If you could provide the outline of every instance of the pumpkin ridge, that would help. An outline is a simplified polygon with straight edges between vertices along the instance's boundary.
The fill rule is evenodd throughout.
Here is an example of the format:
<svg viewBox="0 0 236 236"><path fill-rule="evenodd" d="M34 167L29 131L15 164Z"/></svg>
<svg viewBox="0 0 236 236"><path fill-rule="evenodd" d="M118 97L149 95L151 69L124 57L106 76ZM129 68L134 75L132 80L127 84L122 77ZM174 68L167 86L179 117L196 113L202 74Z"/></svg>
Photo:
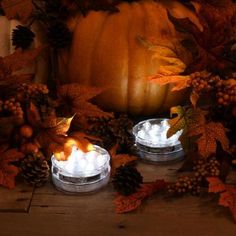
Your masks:
<svg viewBox="0 0 236 236"><path fill-rule="evenodd" d="M106 12L106 15L105 15L99 31L96 36L96 40L94 40L93 47L90 54L90 58L92 58L89 66L90 75L88 77L88 82L87 80L88 85L95 85L96 87L96 83L94 84L93 82L97 82L92 80L93 76L92 72L94 71L92 70L95 58L91 56L94 55L95 49L96 51L96 46L98 43L100 39L100 37L106 24L108 18L108 14Z"/></svg>

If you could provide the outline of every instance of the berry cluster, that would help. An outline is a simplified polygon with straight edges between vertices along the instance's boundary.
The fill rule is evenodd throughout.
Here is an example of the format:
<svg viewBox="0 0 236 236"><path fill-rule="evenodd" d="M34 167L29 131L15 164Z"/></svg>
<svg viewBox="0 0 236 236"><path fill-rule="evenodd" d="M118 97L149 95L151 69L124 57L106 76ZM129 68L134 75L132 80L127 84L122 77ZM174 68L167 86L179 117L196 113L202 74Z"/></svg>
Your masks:
<svg viewBox="0 0 236 236"><path fill-rule="evenodd" d="M231 104L235 104L236 102L236 83L234 79L227 79L229 80L224 80L218 81L218 83L216 85L217 90L216 97L217 95L217 100L218 104L223 106L227 106Z"/></svg>
<svg viewBox="0 0 236 236"><path fill-rule="evenodd" d="M38 96L36 95L43 94L48 94L49 92L48 87L47 89L47 85L38 83L33 83L35 84L22 84L17 88L18 92L24 92L24 95L27 97Z"/></svg>
<svg viewBox="0 0 236 236"><path fill-rule="evenodd" d="M210 74L210 73L206 71L201 71L203 72L196 72L190 75L190 79L191 78L188 83L188 84L193 90L194 91L198 94L200 94L204 92L208 92L213 90L215 86L216 83L221 80L219 76L214 76Z"/></svg>
<svg viewBox="0 0 236 236"><path fill-rule="evenodd" d="M189 193L193 195L198 195L200 192L201 188L198 181L195 177L184 176L180 176L175 183L171 184L167 187L167 192L172 195L181 195L187 193Z"/></svg>
<svg viewBox="0 0 236 236"><path fill-rule="evenodd" d="M16 98L11 98L9 99L4 101L0 100L0 112L6 113L6 115L12 115L16 118L19 119L23 119L24 113L21 107L21 104L14 99Z"/></svg>
<svg viewBox="0 0 236 236"><path fill-rule="evenodd" d="M201 187L206 177L220 176L220 163L214 158L210 158L212 159L206 160L200 159L196 161L193 170L194 168L194 176L180 176L176 182L169 185L167 189L167 192L172 195L182 195L186 193L189 193L193 195L197 195L201 192Z"/></svg>

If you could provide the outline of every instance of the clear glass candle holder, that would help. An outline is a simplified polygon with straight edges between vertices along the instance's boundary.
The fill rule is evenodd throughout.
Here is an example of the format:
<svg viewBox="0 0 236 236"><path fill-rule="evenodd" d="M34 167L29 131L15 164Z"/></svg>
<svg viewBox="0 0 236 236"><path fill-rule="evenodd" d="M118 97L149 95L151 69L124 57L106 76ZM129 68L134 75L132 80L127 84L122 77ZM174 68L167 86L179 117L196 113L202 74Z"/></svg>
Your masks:
<svg viewBox="0 0 236 236"><path fill-rule="evenodd" d="M178 139L182 132L182 131L177 132L176 134L169 138L165 137L169 128L168 119L150 119L140 122L133 127L133 134L135 138L135 144L137 151L139 155L143 160L152 162L161 163L166 163L178 161L182 160L184 156L184 152L181 144Z"/></svg>
<svg viewBox="0 0 236 236"><path fill-rule="evenodd" d="M53 155L51 159L52 163L52 180L57 189L61 190L68 193L88 193L96 191L106 185L109 181L111 168L110 165L110 156L108 152L104 149L98 146L94 146L94 151L87 153L82 153L82 151L74 150L71 155L67 161L58 161Z"/></svg>

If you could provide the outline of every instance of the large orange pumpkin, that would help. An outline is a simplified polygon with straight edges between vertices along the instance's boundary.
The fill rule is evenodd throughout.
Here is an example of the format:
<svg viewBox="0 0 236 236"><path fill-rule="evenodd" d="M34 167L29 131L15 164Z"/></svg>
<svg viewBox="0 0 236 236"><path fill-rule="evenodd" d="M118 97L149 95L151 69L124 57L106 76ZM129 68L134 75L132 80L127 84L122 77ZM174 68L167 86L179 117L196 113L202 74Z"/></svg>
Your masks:
<svg viewBox="0 0 236 236"><path fill-rule="evenodd" d="M161 61L152 58L153 52L144 47L137 39L140 36L148 39L153 38L161 45L170 48L180 48L181 35L177 33L173 25L168 18L167 14L167 10L177 18L188 17L199 27L201 27L196 16L190 10L180 3L175 1L161 1L155 2L146 0L130 3L123 3L118 6L120 12L113 14L100 11L98 12L92 11L85 17L78 15L70 20L68 24L73 33L73 41L70 49L60 52L58 65L60 78L64 83L68 83L78 82L85 85L96 86L109 86L109 89L97 98L97 103L104 108L109 110L127 112L138 115L148 115L167 111L170 107L182 103L185 97L185 93L176 93L170 92L170 87L153 84L147 81L147 77L155 74L162 65ZM185 61L189 54L182 48L180 51Z"/></svg>

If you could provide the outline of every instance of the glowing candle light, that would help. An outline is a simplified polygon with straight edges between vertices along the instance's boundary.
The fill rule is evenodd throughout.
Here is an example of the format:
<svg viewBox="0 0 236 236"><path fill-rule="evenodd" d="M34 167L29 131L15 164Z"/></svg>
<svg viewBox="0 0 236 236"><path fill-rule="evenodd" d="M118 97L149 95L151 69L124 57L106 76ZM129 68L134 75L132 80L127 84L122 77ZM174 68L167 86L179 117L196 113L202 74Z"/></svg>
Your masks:
<svg viewBox="0 0 236 236"><path fill-rule="evenodd" d="M110 157L107 151L97 146L91 146L88 152L84 152L75 146L73 146L71 154L66 161L60 161L61 159L64 160L61 156L56 158L56 156L52 156L52 180L56 187L62 190L70 192L90 192L96 190L101 187L108 183L110 174L110 167L109 160L110 162Z"/></svg>

